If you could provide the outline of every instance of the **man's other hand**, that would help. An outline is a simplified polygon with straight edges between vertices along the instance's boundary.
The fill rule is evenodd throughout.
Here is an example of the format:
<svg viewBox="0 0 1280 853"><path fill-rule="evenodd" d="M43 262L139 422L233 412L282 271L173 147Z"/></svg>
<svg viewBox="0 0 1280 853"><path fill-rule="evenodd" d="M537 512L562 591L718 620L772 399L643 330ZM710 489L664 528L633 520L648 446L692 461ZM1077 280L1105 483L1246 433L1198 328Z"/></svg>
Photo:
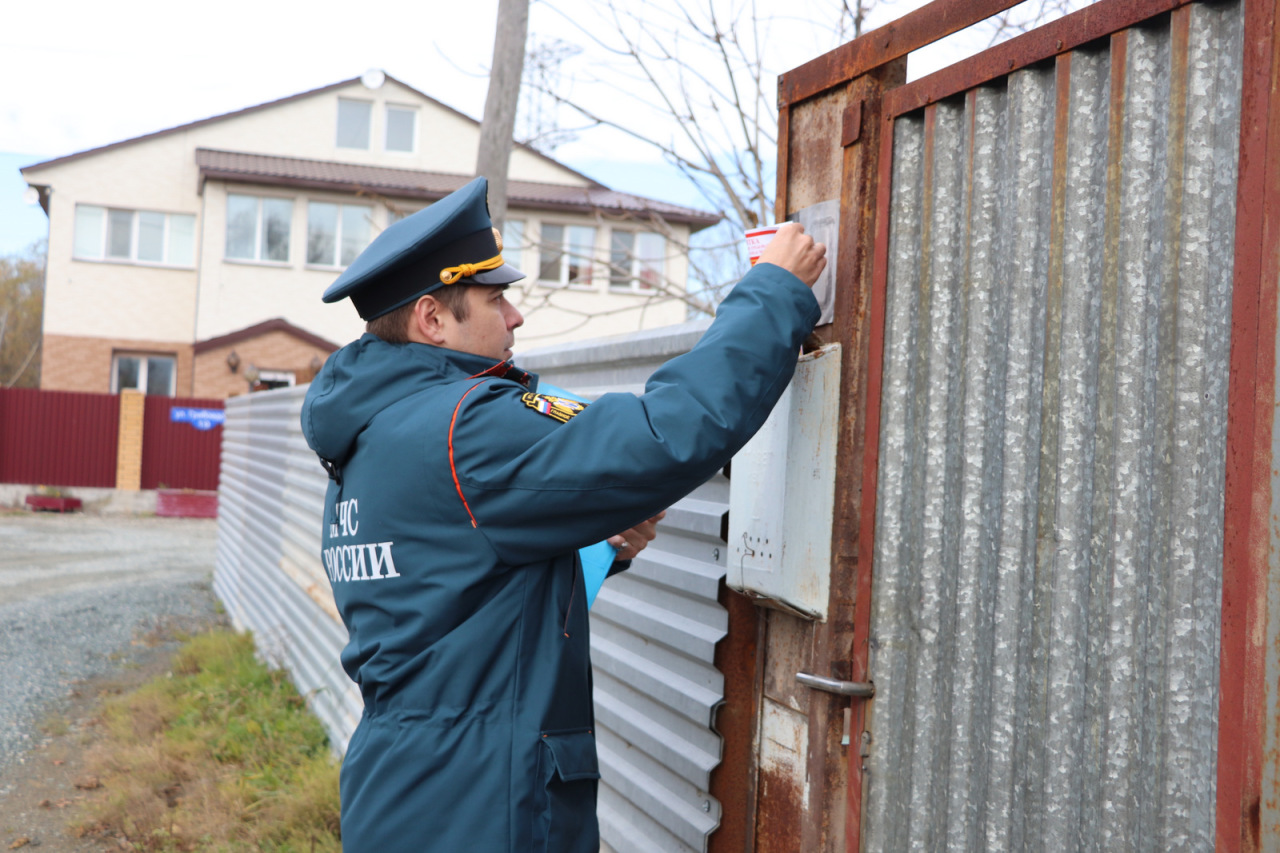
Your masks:
<svg viewBox="0 0 1280 853"><path fill-rule="evenodd" d="M827 264L825 244L815 242L813 238L805 233L802 225L798 223L787 223L779 228L772 240L765 248L758 259L758 263L769 263L782 267L800 278L807 286L812 287Z"/></svg>
<svg viewBox="0 0 1280 853"><path fill-rule="evenodd" d="M608 539L609 544L617 549L616 560L632 560L655 538L657 523L665 517L665 510L657 515L627 530Z"/></svg>

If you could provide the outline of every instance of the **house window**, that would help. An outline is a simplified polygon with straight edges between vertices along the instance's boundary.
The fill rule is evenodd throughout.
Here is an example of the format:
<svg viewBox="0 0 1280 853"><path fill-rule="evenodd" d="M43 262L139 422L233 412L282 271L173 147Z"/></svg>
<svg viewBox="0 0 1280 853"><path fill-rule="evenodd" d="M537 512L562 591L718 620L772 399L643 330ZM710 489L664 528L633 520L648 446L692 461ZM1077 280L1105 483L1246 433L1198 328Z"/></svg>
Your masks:
<svg viewBox="0 0 1280 853"><path fill-rule="evenodd" d="M130 353L118 353L113 358L111 392L116 393L126 389L134 389L142 391L148 395L173 396L175 392L176 368L176 360L174 356Z"/></svg>
<svg viewBox="0 0 1280 853"><path fill-rule="evenodd" d="M541 259L539 281L545 284L564 286L590 286L592 282L592 256L595 239L595 227L569 226L544 224L542 228Z"/></svg>
<svg viewBox="0 0 1280 853"><path fill-rule="evenodd" d="M649 232L615 231L611 235L610 272L610 288L649 291L661 286L665 253L665 240L661 235Z"/></svg>
<svg viewBox="0 0 1280 853"><path fill-rule="evenodd" d="M228 193L227 202L226 257L230 259L257 261L288 262L293 202L288 199L270 198Z"/></svg>
<svg viewBox="0 0 1280 853"><path fill-rule="evenodd" d="M194 266L194 215L107 208L89 205L76 205L73 242L73 257L83 260L102 260L189 267Z"/></svg>
<svg viewBox="0 0 1280 853"><path fill-rule="evenodd" d="M417 110L413 108L387 105L386 110L385 147L386 151L412 153L415 149Z"/></svg>
<svg viewBox="0 0 1280 853"><path fill-rule="evenodd" d="M418 212L420 209L404 207L388 202L387 206L388 214L388 226L400 221Z"/></svg>
<svg viewBox="0 0 1280 853"><path fill-rule="evenodd" d="M517 219L507 219L504 223L502 235L503 245L502 253L505 263L512 265L518 269L522 267L523 253L525 234L525 221Z"/></svg>
<svg viewBox="0 0 1280 853"><path fill-rule="evenodd" d="M368 150L370 146L371 125L373 104L369 101L339 98L338 102L336 147Z"/></svg>
<svg viewBox="0 0 1280 853"><path fill-rule="evenodd" d="M108 258L123 260L131 260L133 256L133 230L134 212L125 210L112 210L107 211L107 249L106 254Z"/></svg>
<svg viewBox="0 0 1280 853"><path fill-rule="evenodd" d="M258 372L258 377L253 386L253 391L259 391L294 386L296 382L296 376L292 371L262 370Z"/></svg>
<svg viewBox="0 0 1280 853"><path fill-rule="evenodd" d="M368 244L371 238L371 208L366 206L311 202L308 207L307 264L331 267L347 267Z"/></svg>

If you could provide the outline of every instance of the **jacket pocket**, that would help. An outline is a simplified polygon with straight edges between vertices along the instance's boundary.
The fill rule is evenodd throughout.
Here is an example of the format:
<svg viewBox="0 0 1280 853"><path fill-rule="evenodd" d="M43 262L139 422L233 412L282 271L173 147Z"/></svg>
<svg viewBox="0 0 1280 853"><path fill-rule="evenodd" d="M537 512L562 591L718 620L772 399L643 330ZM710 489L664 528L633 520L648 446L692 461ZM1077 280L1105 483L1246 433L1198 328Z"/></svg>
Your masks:
<svg viewBox="0 0 1280 853"><path fill-rule="evenodd" d="M545 787L544 808L541 823L547 851L593 851L597 849L599 832L596 814L597 781L600 777L594 736L591 730L543 732L541 738L543 746L540 752L540 779Z"/></svg>

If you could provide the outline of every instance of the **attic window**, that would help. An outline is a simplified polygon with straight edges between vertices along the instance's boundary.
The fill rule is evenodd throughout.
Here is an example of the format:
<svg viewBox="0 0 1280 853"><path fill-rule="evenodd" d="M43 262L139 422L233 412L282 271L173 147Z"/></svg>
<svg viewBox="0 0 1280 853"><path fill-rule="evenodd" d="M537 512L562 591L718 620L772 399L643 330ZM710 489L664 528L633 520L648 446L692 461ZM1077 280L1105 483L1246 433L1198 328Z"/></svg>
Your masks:
<svg viewBox="0 0 1280 853"><path fill-rule="evenodd" d="M399 152L412 153L415 148L417 110L412 108L390 105L386 106L386 130L385 149L390 152Z"/></svg>
<svg viewBox="0 0 1280 853"><path fill-rule="evenodd" d="M336 146L342 148L369 149L370 142L373 103L368 101L340 98L338 100Z"/></svg>

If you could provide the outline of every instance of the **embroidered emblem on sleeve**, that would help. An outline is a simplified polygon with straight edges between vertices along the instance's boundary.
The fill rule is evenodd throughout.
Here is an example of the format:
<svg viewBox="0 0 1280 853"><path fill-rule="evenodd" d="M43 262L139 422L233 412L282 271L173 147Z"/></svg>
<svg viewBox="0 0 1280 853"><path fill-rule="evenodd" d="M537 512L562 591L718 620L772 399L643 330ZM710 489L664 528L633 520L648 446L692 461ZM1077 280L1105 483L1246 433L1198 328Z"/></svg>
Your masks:
<svg viewBox="0 0 1280 853"><path fill-rule="evenodd" d="M562 423L566 423L571 418L585 410L587 404L568 398L530 393L524 393L521 398L526 406L537 411Z"/></svg>

